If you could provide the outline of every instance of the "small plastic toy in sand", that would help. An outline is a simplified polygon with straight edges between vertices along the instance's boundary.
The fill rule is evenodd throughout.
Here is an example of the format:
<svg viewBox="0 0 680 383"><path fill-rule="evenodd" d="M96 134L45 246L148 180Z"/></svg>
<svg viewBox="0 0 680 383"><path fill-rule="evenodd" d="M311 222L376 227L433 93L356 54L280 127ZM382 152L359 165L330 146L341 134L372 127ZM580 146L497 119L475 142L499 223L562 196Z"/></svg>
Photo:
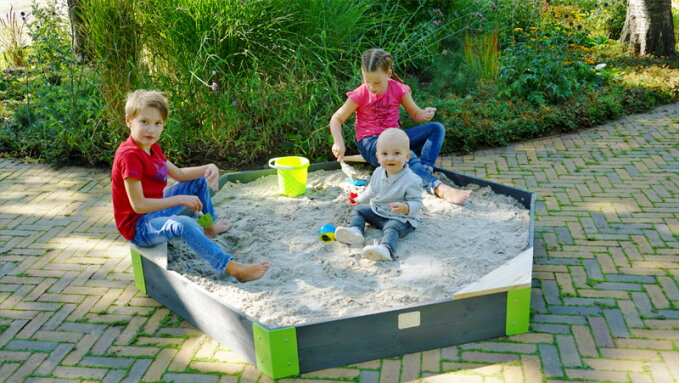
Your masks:
<svg viewBox="0 0 680 383"><path fill-rule="evenodd" d="M347 176L346 181L351 183L356 186L363 186L366 184L366 180L358 178L358 174L352 166L341 160L340 163L342 172Z"/></svg>

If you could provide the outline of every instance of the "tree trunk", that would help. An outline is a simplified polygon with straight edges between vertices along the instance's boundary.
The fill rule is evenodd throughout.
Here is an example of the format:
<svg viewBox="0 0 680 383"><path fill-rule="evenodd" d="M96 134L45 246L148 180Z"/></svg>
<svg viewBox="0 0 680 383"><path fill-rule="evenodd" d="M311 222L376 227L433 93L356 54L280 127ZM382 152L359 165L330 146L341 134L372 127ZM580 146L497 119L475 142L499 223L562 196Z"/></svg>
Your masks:
<svg viewBox="0 0 680 383"><path fill-rule="evenodd" d="M81 0L67 0L69 18L71 23L72 49L76 57L82 62L88 62L92 60L86 48L86 41L83 29L84 26L81 11Z"/></svg>
<svg viewBox="0 0 680 383"><path fill-rule="evenodd" d="M670 57L675 55L675 39L671 8L671 0L628 0L626 20L621 33L620 40L622 43L627 44L635 54L644 55L666 56Z"/></svg>

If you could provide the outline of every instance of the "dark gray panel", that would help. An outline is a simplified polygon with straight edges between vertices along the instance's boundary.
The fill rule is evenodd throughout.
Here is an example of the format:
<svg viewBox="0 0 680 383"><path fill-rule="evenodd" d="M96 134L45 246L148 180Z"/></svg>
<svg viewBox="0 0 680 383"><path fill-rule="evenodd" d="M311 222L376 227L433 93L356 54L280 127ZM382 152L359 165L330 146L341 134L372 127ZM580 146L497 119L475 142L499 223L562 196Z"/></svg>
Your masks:
<svg viewBox="0 0 680 383"><path fill-rule="evenodd" d="M238 311L231 308L214 298L205 290L174 272L167 271L142 256L142 262L147 290L147 294L192 324L197 328L233 351L239 354L252 364L256 363L251 319Z"/></svg>
<svg viewBox="0 0 680 383"><path fill-rule="evenodd" d="M451 301L411 308L309 325L302 325L297 328L300 371L305 372L381 358L471 342L505 335L506 298L508 293L499 293L455 301ZM409 312L420 311L421 326L399 330L398 325L398 315Z"/></svg>

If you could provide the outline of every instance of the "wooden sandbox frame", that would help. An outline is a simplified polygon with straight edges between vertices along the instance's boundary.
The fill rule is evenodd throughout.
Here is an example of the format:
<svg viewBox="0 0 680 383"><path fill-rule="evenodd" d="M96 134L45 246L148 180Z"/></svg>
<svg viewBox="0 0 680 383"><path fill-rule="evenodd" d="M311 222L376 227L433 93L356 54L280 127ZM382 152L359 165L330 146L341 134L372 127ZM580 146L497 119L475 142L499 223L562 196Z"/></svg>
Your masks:
<svg viewBox="0 0 680 383"><path fill-rule="evenodd" d="M490 187L496 193L513 197L530 212L529 238L526 250L478 280L455 293L450 299L380 312L284 327L269 328L231 306L222 299L176 272L167 269L167 248L165 244L148 248L130 247L136 287L159 302L226 347L235 352L273 379L295 376L301 373L366 361L526 332L529 326L531 278L533 260L534 192L524 190L443 169L436 169L461 187L471 183ZM264 176L277 174L275 169L268 169L225 174L220 179L220 186L230 181L249 182ZM340 169L338 162L310 164L309 171Z"/></svg>

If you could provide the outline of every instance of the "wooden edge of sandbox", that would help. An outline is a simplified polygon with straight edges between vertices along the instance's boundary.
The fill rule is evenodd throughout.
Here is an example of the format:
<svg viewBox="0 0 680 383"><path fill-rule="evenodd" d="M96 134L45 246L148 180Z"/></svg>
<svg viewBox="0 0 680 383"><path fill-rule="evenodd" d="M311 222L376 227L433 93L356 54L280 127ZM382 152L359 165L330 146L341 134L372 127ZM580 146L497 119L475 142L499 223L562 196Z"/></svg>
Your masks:
<svg viewBox="0 0 680 383"><path fill-rule="evenodd" d="M454 300L520 289L531 287L533 256L533 247L530 247L514 258L506 262L481 278L477 281L454 293L452 297Z"/></svg>
<svg viewBox="0 0 680 383"><path fill-rule="evenodd" d="M344 156L343 159L345 162L364 163L367 163L367 161L359 154L356 155Z"/></svg>

